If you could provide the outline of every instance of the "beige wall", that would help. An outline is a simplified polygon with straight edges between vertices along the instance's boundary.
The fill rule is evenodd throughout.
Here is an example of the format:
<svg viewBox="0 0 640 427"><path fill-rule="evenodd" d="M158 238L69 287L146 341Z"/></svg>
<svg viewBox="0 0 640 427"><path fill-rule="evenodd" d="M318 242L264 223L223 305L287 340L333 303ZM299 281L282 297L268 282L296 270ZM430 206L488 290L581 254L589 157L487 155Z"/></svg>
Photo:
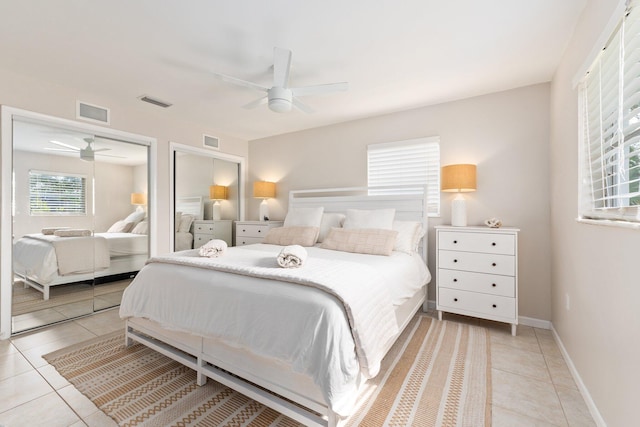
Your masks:
<svg viewBox="0 0 640 427"><path fill-rule="evenodd" d="M553 79L551 94L552 127L551 132L552 280L552 323L607 426L624 426L637 425L640 388L640 277L637 270L640 244L640 231L628 229L589 225L577 222L578 188L578 93L573 86L572 81L587 58L617 5L617 0L593 0L586 8L575 31L574 36Z"/></svg>
<svg viewBox="0 0 640 427"><path fill-rule="evenodd" d="M270 214L273 219L282 219L286 215L288 190L366 185L366 145L373 143L388 142L438 134L441 139L441 160L443 165L454 163L476 163L478 167L478 192L466 194L469 225L480 224L489 217L500 217L504 224L521 228L519 247L520 297L520 316L550 320L550 287L548 171L549 131L549 84L540 84L514 90L423 108L253 141L249 143L250 172L247 190L251 195L250 185L256 180L271 180L277 182L277 200L270 200ZM442 218L432 218L431 225L449 223L451 194L442 193ZM435 275L434 233L431 232L429 247L429 267ZM259 200L249 200L247 215L248 219L257 219ZM430 300L436 296L431 288Z"/></svg>
<svg viewBox="0 0 640 427"><path fill-rule="evenodd" d="M107 96L80 92L73 88L59 86L0 69L0 104L62 118L75 120L76 99L85 102L110 108L111 114L111 124L108 128L157 138L157 187L158 229L157 252L162 253L168 252L171 238L169 231L172 212L170 205L169 184L169 141L202 148L202 133L220 137L221 152L247 158L248 142L219 133L204 123L195 123L175 119L171 108L165 109L143 103L136 98L139 94L131 94L131 100L112 99Z"/></svg>

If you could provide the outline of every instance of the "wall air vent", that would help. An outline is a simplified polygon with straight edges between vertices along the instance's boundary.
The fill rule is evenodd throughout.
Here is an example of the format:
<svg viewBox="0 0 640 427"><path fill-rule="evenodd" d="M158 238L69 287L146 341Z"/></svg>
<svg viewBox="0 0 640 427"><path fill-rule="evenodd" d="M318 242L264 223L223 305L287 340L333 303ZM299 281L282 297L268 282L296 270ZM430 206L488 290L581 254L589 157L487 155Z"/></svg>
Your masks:
<svg viewBox="0 0 640 427"><path fill-rule="evenodd" d="M216 137L203 134L203 144L205 147L212 148L218 150L220 149L220 144L219 146L220 140Z"/></svg>
<svg viewBox="0 0 640 427"><path fill-rule="evenodd" d="M162 101L155 98L153 98L147 95L143 95L137 98L140 99L140 100L149 103L163 108L167 108L171 106L173 104L166 102Z"/></svg>
<svg viewBox="0 0 640 427"><path fill-rule="evenodd" d="M78 100L76 104L76 118L108 125L110 124L110 110L107 108L99 106L86 103Z"/></svg>

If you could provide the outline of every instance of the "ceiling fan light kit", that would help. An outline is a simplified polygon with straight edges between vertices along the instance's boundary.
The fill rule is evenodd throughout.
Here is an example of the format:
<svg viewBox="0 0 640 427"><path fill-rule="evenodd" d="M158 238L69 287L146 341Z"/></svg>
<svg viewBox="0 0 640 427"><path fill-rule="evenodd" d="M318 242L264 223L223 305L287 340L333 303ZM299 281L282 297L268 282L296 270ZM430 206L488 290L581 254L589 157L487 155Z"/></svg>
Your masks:
<svg viewBox="0 0 640 427"><path fill-rule="evenodd" d="M312 113L313 109L298 99L299 96L315 95L348 90L348 84L346 82L308 86L296 88L289 88L288 85L292 54L290 50L274 47L273 86L269 88L254 83L218 73L212 74L223 81L245 87L262 91L267 92L267 96L260 98L245 105L244 108L252 109L267 103L270 110L279 113L283 113L290 112L294 106L299 110L308 113Z"/></svg>

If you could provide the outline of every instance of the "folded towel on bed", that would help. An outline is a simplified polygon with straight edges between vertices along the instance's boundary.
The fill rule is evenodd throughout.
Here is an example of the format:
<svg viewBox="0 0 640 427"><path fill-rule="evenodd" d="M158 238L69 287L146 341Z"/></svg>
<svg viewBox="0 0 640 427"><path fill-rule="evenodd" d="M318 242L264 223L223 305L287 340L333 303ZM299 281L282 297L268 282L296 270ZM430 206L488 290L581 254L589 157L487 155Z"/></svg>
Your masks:
<svg viewBox="0 0 640 427"><path fill-rule="evenodd" d="M54 235L55 232L59 230L69 229L69 227L44 227L46 228L42 228L41 233L44 235Z"/></svg>
<svg viewBox="0 0 640 427"><path fill-rule="evenodd" d="M280 252L277 257L277 262L280 267L287 268L294 268L301 267L305 261L308 255L306 249L299 245L290 245L284 247Z"/></svg>
<svg viewBox="0 0 640 427"><path fill-rule="evenodd" d="M223 240L219 239L213 239L200 247L199 251L199 255L203 257L218 257L224 254L227 247L227 243Z"/></svg>
<svg viewBox="0 0 640 427"><path fill-rule="evenodd" d="M73 229L70 228L66 229L62 229L56 230L53 234L54 236L61 237L85 237L90 236L92 235L92 231L88 229Z"/></svg>

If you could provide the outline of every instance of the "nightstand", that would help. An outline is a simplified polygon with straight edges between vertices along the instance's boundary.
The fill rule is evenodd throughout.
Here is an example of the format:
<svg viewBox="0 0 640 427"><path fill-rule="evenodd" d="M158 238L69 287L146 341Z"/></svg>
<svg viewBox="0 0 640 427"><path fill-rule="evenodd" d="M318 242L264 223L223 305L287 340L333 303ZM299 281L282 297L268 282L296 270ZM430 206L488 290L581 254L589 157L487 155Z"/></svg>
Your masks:
<svg viewBox="0 0 640 427"><path fill-rule="evenodd" d="M200 247L211 240L216 239L224 240L228 246L232 246L232 220L195 220L193 228L194 232L194 249Z"/></svg>
<svg viewBox="0 0 640 427"><path fill-rule="evenodd" d="M236 228L235 235L235 242L236 246L248 245L249 244L260 243L269 230L269 229L283 226L283 221L236 221L235 224Z"/></svg>
<svg viewBox="0 0 640 427"><path fill-rule="evenodd" d="M442 313L447 312L510 323L512 335L516 336L516 329L518 322L518 297L517 250L518 228L461 227L445 226L436 226L436 301L439 319L442 320Z"/></svg>

